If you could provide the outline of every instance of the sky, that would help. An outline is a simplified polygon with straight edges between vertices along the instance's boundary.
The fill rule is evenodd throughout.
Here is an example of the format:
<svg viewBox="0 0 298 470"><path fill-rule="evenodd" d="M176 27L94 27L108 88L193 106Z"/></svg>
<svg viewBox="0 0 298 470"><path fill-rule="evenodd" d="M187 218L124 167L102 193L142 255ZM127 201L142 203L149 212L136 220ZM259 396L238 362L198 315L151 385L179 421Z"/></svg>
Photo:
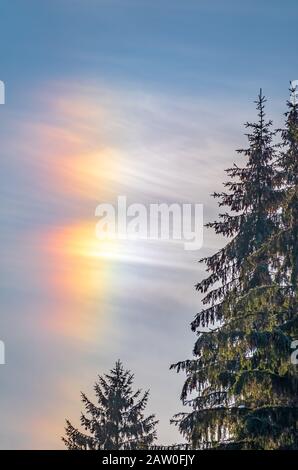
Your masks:
<svg viewBox="0 0 298 470"><path fill-rule="evenodd" d="M5 342L6 364L0 366L0 447L4 449L61 449L65 417L77 425L81 411L80 390L94 399L92 388L97 376L109 370L118 358L135 373L135 386L151 391L148 412L156 413L159 420L158 443L169 444L184 440L169 422L173 415L183 409L179 399L184 376L169 370L170 364L191 357L195 337L188 326L202 304L193 286L204 276L204 267L197 263L198 259L213 252L224 242L205 229L203 248L197 252L184 250L182 244L162 241L118 241L99 243L95 236L95 207L102 202L114 203L119 195L126 195L130 202L149 204L153 202L203 203L205 223L217 217L218 208L210 193L220 189L225 177L224 169L239 159L234 150L246 145L243 123L255 118L254 101L261 86L268 99L267 113L277 126L281 124L287 98L289 81L298 78L298 61L296 52L298 5L295 0L282 1L128 0L0 0L0 79L5 83L6 101L0 108L0 267L0 339Z"/></svg>

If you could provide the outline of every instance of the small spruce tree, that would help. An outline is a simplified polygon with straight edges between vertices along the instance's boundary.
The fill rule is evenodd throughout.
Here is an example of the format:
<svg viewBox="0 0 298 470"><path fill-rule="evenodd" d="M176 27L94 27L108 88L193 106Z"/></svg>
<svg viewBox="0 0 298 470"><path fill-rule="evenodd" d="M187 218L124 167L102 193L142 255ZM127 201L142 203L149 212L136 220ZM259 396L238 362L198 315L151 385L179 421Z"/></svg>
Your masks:
<svg viewBox="0 0 298 470"><path fill-rule="evenodd" d="M109 373L99 377L97 382L94 387L95 393L97 400L97 404L93 404L82 392L82 401L86 410L86 414L81 414L81 424L84 429L90 433L86 434L77 429L67 420L65 429L66 435L62 439L69 450L127 450L138 449L150 446L156 438L156 432L155 427L158 422L153 414L145 417L143 413L147 405L149 394L149 390L142 394L141 390L133 391L132 387L134 376L129 370L124 370L122 363L117 361L114 368Z"/></svg>

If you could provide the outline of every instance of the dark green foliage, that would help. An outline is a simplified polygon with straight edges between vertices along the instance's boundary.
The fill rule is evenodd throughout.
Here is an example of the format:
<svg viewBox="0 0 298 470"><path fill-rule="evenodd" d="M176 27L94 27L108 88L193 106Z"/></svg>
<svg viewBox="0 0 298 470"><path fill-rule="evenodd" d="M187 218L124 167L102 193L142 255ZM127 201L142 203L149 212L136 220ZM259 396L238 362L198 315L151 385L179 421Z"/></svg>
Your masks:
<svg viewBox="0 0 298 470"><path fill-rule="evenodd" d="M298 105L288 101L288 111L286 114L286 124L285 128L282 132L282 138L283 148L279 160L279 184L282 190L282 220L279 232L270 243L270 252L278 255L281 262L282 272L285 276L285 280L291 284L294 290L297 290L298 274ZM293 94L296 91L291 88ZM290 279L288 276L290 272Z"/></svg>
<svg viewBox="0 0 298 470"><path fill-rule="evenodd" d="M155 429L157 422L153 414L145 418L143 412L147 405L149 395L148 391L142 394L140 389L133 393L132 386L134 376L127 370L125 371L120 361L117 361L115 366L109 373L99 377L97 382L94 387L97 400L96 405L89 401L86 395L82 394L82 399L87 413L81 415L81 425L90 434L85 434L74 428L68 420L66 422L66 437L62 438L65 444L69 450L122 450L139 449L151 445L156 438L156 433Z"/></svg>
<svg viewBox="0 0 298 470"><path fill-rule="evenodd" d="M177 415L173 421L194 448L205 447L243 449L272 449L297 448L297 419L298 415L297 390L297 367L290 362L292 340L298 337L297 322L297 260L298 256L297 233L297 160L297 106L290 105L290 111L287 115L286 129L282 133L283 143L277 159L277 149L272 143L271 122L265 122L264 107L265 100L260 92L257 104L259 121L255 124L247 124L249 149L239 151L247 158L247 165L242 169L236 165L227 171L232 180L225 184L229 192L213 195L220 198L219 206L228 206L228 211L220 215L220 220L208 225L218 233L230 238L226 246L213 256L201 260L206 263L209 276L197 285L197 290L205 294L202 303L208 306L194 318L192 329L198 333L194 349L194 359L173 365L177 371L184 370L187 376L181 397L182 401L191 407L191 412Z"/></svg>

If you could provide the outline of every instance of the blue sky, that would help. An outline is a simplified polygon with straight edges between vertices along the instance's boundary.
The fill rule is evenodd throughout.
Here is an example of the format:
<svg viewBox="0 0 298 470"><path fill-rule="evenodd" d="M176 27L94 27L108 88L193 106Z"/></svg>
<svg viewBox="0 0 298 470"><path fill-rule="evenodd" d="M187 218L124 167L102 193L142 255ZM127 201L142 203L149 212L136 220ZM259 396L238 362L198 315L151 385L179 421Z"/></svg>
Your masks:
<svg viewBox="0 0 298 470"><path fill-rule="evenodd" d="M0 367L0 445L4 448L60 448L65 416L76 423L80 412L79 393L81 389L92 395L92 386L98 372L105 372L119 357L136 373L136 386L151 387L150 411L156 412L160 420L159 441L166 444L180 441L181 437L168 423L173 414L181 409L179 396L183 379L167 369L171 363L190 356L194 339L188 325L200 307L200 299L192 287L205 274L196 261L223 243L208 231L200 253L186 252L180 246L144 243L118 245L111 258L104 261L80 256L91 242L88 227L95 225L94 209L101 200L114 201L118 194L126 194L132 202L183 201L203 203L205 220L216 218L217 208L209 193L221 188L225 168L238 158L233 150L244 145L243 123L255 116L253 100L262 86L268 98L268 112L278 126L285 108L289 80L298 78L298 61L296 52L298 4L294 1L192 1L62 0L40 1L2 0L0 6L0 79L6 83L6 104L0 107L1 166L0 175L1 272L0 287L0 339L5 340L7 364Z"/></svg>
<svg viewBox="0 0 298 470"><path fill-rule="evenodd" d="M142 88L196 93L247 93L250 97L260 85L274 91L282 90L286 81L294 74L297 61L295 55L297 2L289 0L284 3L274 0L269 3L265 1L183 1L71 0L55 0L48 2L16 0L12 2L3 0L1 4L1 42L0 46L2 78L17 87L21 81L34 83L51 78L60 78L62 74L79 80L86 77L101 78L114 83L128 83Z"/></svg>

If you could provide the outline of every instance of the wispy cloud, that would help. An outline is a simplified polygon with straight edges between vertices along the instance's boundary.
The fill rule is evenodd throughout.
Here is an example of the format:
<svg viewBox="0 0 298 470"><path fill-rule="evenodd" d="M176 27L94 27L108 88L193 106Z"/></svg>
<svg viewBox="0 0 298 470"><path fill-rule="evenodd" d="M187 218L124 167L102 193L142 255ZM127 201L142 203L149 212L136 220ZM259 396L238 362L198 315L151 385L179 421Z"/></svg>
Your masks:
<svg viewBox="0 0 298 470"><path fill-rule="evenodd" d="M109 87L94 82L76 83L55 82L32 94L32 105L27 113L10 110L9 138L1 137L5 155L1 177L1 224L2 228L1 261L5 276L2 282L2 333L9 346L3 401L2 419L11 423L14 447L59 446L59 437L63 427L63 416L77 416L79 390L92 382L98 372L108 368L119 356L133 369L144 387L152 385L152 410L161 415L160 437L163 443L178 440L176 429L168 428L168 420L177 409L180 381L167 370L170 363L188 354L191 334L186 328L200 305L192 285L204 274L195 261L220 243L214 236L206 232L203 250L199 253L185 252L180 244L156 242L116 242L101 245L95 237L95 206L102 201L114 203L119 194L127 195L129 202L190 202L205 203L205 221L216 216L216 203L209 197L212 191L220 188L225 169L236 157L232 150L243 143L238 123L248 118L246 111L236 103L215 100L211 103L186 96L176 96ZM43 437L33 429L46 422L47 432ZM168 408L164 408L159 397L168 394ZM24 438L25 426L18 426L18 417L30 430ZM11 335L16 323L21 334ZM17 402L15 415L11 410L13 400ZM175 356L169 344L175 344ZM25 387L25 394L20 395L21 387ZM59 411L53 412L57 402ZM247 114L254 114L250 107Z"/></svg>

